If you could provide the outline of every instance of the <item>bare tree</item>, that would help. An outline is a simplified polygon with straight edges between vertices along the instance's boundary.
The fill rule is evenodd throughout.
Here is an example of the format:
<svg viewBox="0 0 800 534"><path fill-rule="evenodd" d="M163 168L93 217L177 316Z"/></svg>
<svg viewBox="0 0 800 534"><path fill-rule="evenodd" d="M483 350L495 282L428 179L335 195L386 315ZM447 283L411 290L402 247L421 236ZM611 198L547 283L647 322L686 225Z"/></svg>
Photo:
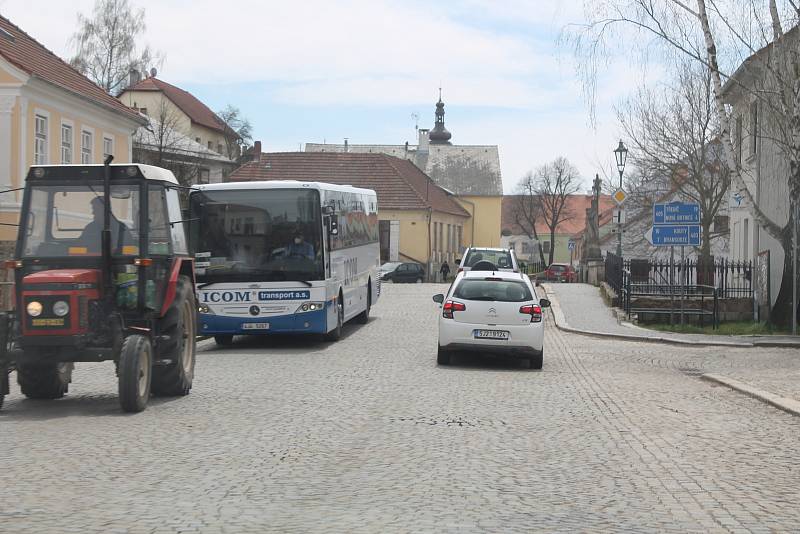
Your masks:
<svg viewBox="0 0 800 534"><path fill-rule="evenodd" d="M197 182L199 172L198 163L198 150L192 145L192 141L180 132L179 127L181 118L179 112L171 106L166 98L162 98L157 108L155 114L151 116L148 126L139 129L134 137L134 161L162 167L171 170L181 185L188 186Z"/></svg>
<svg viewBox="0 0 800 534"><path fill-rule="evenodd" d="M516 224L528 238L539 243L539 237L536 226L541 217L539 201L536 197L536 183L532 172L528 172L520 181L517 185L517 193L514 197L512 208L512 215ZM545 266L545 257L541 246L538 247L541 264Z"/></svg>
<svg viewBox="0 0 800 534"><path fill-rule="evenodd" d="M147 46L139 47L137 43L145 29L145 9L134 9L127 0L96 0L91 17L78 13L78 29L71 39L76 51L71 61L72 66L92 80L110 94L117 95L126 85L131 70L146 71L151 67L160 65L162 60Z"/></svg>
<svg viewBox="0 0 800 534"><path fill-rule="evenodd" d="M685 198L699 204L701 211L702 243L699 257L707 264L711 258L711 240L718 236L712 233L713 222L726 202L730 184L730 170L726 163L719 138L719 123L716 116L710 75L705 67L683 62L673 83L667 83L655 91L644 87L617 109L617 115L627 137L631 140L629 159L641 172L644 182L637 185L644 190L651 191L663 188L669 191L677 191Z"/></svg>
<svg viewBox="0 0 800 534"><path fill-rule="evenodd" d="M218 117L223 121L226 156L228 159L235 160L252 145L252 126L248 119L243 116L239 108L229 104L224 110L217 112Z"/></svg>
<svg viewBox="0 0 800 534"><path fill-rule="evenodd" d="M559 157L552 162L539 167L534 174L535 193L539 211L542 220L549 230L550 241L551 245L547 265L552 264L555 250L555 235L559 225L572 219L575 215L567 204L569 195L577 193L580 188L580 178L577 170L565 157Z"/></svg>
<svg viewBox="0 0 800 534"><path fill-rule="evenodd" d="M737 158L737 148L741 146L741 137L734 143L731 136L733 120L726 98L726 88L744 94L762 107L761 120L753 125L752 137L772 140L788 163L787 184L791 206L800 201L800 56L797 44L800 10L796 1L756 0L723 3L712 0L587 0L589 22L567 32L567 40L573 45L581 64L580 70L593 117L594 89L599 68L607 61L611 50L626 40L629 51L631 38L649 37L650 46L636 46L645 53L641 59L652 53L673 57L682 55L705 66L709 72L714 98L714 107L719 125L719 138L726 163L731 175L732 188L742 196L744 204L759 227L781 243L785 257L783 281L772 316L783 323L791 316L791 289L797 281L792 279L791 263L794 253L790 236L794 221L791 211L786 224L767 213L748 188L747 171ZM791 35L783 31L784 26L792 28Z"/></svg>

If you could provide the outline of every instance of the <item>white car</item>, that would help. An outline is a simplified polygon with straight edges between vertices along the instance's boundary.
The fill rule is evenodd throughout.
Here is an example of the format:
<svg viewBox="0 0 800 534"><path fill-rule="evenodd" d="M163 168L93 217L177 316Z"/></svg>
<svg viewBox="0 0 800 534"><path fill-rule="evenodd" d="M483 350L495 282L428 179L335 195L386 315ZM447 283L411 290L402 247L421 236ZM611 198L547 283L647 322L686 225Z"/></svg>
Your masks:
<svg viewBox="0 0 800 534"><path fill-rule="evenodd" d="M514 251L510 249L479 247L470 247L464 251L464 255L460 262L457 272L467 272L475 268L483 270L494 270L508 272L520 272L519 265Z"/></svg>
<svg viewBox="0 0 800 534"><path fill-rule="evenodd" d="M543 308L549 307L550 303L547 299L539 299L529 278L524 273L472 271L459 273L447 293L434 295L433 300L441 305L442 312L439 317L438 364L448 365L452 353L460 351L478 352L519 359L527 359L531 369L541 369L543 364Z"/></svg>

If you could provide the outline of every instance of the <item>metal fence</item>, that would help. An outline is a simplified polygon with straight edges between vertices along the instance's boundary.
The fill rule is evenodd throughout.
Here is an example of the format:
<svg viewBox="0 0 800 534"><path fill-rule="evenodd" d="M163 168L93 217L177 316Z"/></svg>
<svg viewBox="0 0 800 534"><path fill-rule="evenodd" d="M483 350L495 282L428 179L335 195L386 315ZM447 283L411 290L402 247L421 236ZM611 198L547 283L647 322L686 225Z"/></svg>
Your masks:
<svg viewBox="0 0 800 534"><path fill-rule="evenodd" d="M696 259L689 259L682 261L639 259L623 259L609 252L605 258L606 281L619 295L626 284L635 284L641 287L653 287L653 294L671 294L672 290L664 289L670 286L682 287L693 286L714 287L719 298L751 298L753 294L753 263L749 261L733 261L726 259L719 259L705 263Z"/></svg>

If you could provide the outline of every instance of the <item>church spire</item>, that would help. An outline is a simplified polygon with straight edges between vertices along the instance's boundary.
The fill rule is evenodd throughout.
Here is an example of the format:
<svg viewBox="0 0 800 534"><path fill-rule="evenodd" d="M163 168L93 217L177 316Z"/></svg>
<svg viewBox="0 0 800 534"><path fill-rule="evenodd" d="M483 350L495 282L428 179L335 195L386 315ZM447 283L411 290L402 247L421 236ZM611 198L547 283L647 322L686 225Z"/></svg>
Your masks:
<svg viewBox="0 0 800 534"><path fill-rule="evenodd" d="M435 120L434 128L429 132L429 137L431 144L450 144L450 140L452 135L445 127L444 122L444 102L442 101L441 90L441 86L439 89L439 99L436 105Z"/></svg>

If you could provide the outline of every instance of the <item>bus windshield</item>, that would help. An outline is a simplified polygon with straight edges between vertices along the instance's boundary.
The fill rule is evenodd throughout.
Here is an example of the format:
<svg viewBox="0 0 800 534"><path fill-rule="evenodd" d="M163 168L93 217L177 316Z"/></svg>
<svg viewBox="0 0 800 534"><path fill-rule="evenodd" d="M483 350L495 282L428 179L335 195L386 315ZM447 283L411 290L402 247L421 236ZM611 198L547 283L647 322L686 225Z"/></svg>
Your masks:
<svg viewBox="0 0 800 534"><path fill-rule="evenodd" d="M300 189L252 189L254 190L202 191L193 193L190 198L191 246L196 257L197 279L198 283L281 281L307 281L324 280L321 209L319 195L316 190Z"/></svg>

